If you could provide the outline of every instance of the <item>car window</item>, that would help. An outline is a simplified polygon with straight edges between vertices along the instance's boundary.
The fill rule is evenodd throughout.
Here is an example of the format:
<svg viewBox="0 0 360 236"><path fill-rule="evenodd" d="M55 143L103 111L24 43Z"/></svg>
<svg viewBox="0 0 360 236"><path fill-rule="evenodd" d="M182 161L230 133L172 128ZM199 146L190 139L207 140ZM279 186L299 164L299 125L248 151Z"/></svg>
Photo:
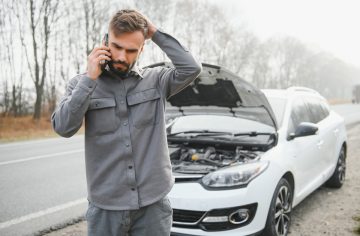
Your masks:
<svg viewBox="0 0 360 236"><path fill-rule="evenodd" d="M323 114L322 108L321 108L319 103L314 99L311 98L311 99L308 98L305 100L309 110L310 120L310 122L315 123L315 124L319 122L323 118Z"/></svg>
<svg viewBox="0 0 360 236"><path fill-rule="evenodd" d="M291 112L289 124L288 131L289 134L295 132L296 127L302 122L311 122L311 119L309 111L306 104L305 103L302 99L298 98L299 99L295 99L292 104Z"/></svg>
<svg viewBox="0 0 360 236"><path fill-rule="evenodd" d="M320 105L323 110L323 111L325 115L324 119L325 118L329 115L330 111L329 105L324 101L322 100L320 100Z"/></svg>
<svg viewBox="0 0 360 236"><path fill-rule="evenodd" d="M308 107L310 114L310 121L315 124L319 122L327 117L329 113L328 109L325 106L324 108L325 103L318 98L306 98L305 101ZM321 101L323 104L322 106Z"/></svg>

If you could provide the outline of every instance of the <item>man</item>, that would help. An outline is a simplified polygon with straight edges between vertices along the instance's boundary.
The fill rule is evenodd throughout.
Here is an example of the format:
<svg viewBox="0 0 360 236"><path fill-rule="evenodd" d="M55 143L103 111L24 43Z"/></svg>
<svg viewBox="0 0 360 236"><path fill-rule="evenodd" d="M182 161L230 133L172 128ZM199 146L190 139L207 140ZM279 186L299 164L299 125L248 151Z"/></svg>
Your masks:
<svg viewBox="0 0 360 236"><path fill-rule="evenodd" d="M176 39L160 31L141 14L133 10L121 10L114 15L109 25L108 46L104 45L95 48L89 55L87 73L77 76L70 81L65 94L52 117L52 124L55 131L62 136L69 137L77 132L85 116L85 158L89 207L86 213L88 228L88 235L136 235L162 236L171 234L172 210L167 195L174 183L168 151L164 116L166 99L183 89L199 75L202 67ZM136 61L142 51L146 39L150 39L164 51L176 68L150 68L142 70L137 66ZM103 68L104 59L107 63L107 70Z"/></svg>

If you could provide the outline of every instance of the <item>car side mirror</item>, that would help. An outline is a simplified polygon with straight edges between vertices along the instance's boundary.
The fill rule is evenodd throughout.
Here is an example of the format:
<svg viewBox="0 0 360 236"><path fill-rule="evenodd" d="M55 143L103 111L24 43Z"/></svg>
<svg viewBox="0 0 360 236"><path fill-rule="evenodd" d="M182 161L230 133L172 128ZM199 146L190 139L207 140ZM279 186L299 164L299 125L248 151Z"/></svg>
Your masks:
<svg viewBox="0 0 360 236"><path fill-rule="evenodd" d="M294 139L298 137L302 137L307 136L314 135L316 134L318 130L318 126L316 124L308 122L303 122L299 124L295 131L295 133L290 133L288 137L288 140L290 140Z"/></svg>

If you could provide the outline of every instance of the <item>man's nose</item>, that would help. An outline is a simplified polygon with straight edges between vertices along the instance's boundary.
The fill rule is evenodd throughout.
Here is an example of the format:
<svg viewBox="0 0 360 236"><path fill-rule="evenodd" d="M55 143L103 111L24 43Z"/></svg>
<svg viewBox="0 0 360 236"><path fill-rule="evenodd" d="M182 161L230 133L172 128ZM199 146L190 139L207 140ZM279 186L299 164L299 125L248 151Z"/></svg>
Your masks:
<svg viewBox="0 0 360 236"><path fill-rule="evenodd" d="M122 49L121 51L120 49L116 59L117 61L121 61L126 62L126 51Z"/></svg>

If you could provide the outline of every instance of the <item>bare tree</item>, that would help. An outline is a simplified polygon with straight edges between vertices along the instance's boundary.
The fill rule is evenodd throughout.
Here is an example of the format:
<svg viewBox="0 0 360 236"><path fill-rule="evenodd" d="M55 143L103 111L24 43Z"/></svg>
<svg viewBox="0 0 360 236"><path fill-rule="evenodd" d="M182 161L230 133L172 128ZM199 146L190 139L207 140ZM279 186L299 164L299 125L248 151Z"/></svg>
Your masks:
<svg viewBox="0 0 360 236"><path fill-rule="evenodd" d="M271 79L272 81L271 74L271 68L269 62L271 55L271 51L270 46L269 48L267 44L259 44L256 50L256 52L253 60L252 61L252 67L253 69L252 80L256 87L264 88L268 87L268 84Z"/></svg>
<svg viewBox="0 0 360 236"><path fill-rule="evenodd" d="M253 55L258 41L255 35L246 29L245 25L238 25L235 27L231 24L226 14L218 5L210 4L206 2L185 0L186 1L178 1L176 5L176 13L174 17L174 22L176 34L181 39L185 41L187 46L201 61L221 65L231 70L242 77L246 76L246 71L250 65L251 58Z"/></svg>
<svg viewBox="0 0 360 236"><path fill-rule="evenodd" d="M21 41L24 47L30 74L35 86L36 94L36 99L35 101L33 119L40 119L41 114L45 80L47 76L47 71L46 67L48 59L49 47L49 41L51 37L51 32L52 28L59 18L57 12L59 5L59 0L47 0L37 1L31 0L24 2L20 0L17 3L17 7L13 9L19 22L24 20L29 24L25 25L19 24L19 28ZM26 43L27 41L31 42L31 52ZM30 33L30 39L23 35L29 31ZM22 19L25 15L26 19Z"/></svg>
<svg viewBox="0 0 360 236"><path fill-rule="evenodd" d="M165 30L169 33L173 33L173 18L175 2L171 1L166 4L161 0L135 0L134 3L134 7L144 14L158 27ZM162 61L164 61L167 59L165 54L154 44L150 41L146 41L146 48L149 50L145 50L142 56L146 64ZM162 12L162 15L157 13Z"/></svg>
<svg viewBox="0 0 360 236"><path fill-rule="evenodd" d="M300 85L299 78L300 71L309 55L309 51L304 44L293 38L287 37L285 38L273 38L268 40L258 47L256 54L256 56L253 61L253 77L255 83L263 86L265 85L274 88L286 88L295 85Z"/></svg>
<svg viewBox="0 0 360 236"><path fill-rule="evenodd" d="M175 36L201 61L221 65L261 87L284 88L295 85L301 85L314 88L330 96L346 96L346 91L339 92L337 84L340 79L350 88L359 75L359 71L332 56L310 49L300 41L289 37L283 38L274 38L261 43L257 37L242 24L232 25L226 13L217 5L203 1L179 0L164 3L162 0L126 0L120 1L112 0L104 2L93 0L70 1L48 0L16 0L12 1L0 0L0 80L0 100L2 104L2 111L13 114L20 114L29 110L26 103L35 100L34 118L39 119L44 103L51 111L56 103L57 93L62 93L68 79L86 70L86 57L96 44L100 43L103 35L107 30L110 17L116 11L124 7L135 8L147 15L158 27ZM152 41L148 41L141 61L147 63L167 60L166 56ZM31 80L35 86L36 96L33 89L29 89L27 82Z"/></svg>
<svg viewBox="0 0 360 236"><path fill-rule="evenodd" d="M109 10L110 4L104 2L93 0L83 0L82 3L84 15L86 48L86 55L89 55L92 50L95 46L95 45L100 43L103 35L101 32L105 33L107 30L107 25L106 23L109 18Z"/></svg>
<svg viewBox="0 0 360 236"><path fill-rule="evenodd" d="M22 61L22 49L19 53L19 49L15 46L17 41L16 38L16 33L13 28L16 28L16 23L10 11L14 8L14 4L11 2L7 2L2 0L1 3L0 16L2 25L1 30L1 44L4 48L4 50L0 50L4 53L4 62L6 66L2 71L5 72L3 78L7 81L4 85L4 89L11 88L11 91L7 91L3 94L10 97L6 97L6 104L11 104L9 110L10 113L15 116L22 115L22 106L23 84L23 68L20 66Z"/></svg>

